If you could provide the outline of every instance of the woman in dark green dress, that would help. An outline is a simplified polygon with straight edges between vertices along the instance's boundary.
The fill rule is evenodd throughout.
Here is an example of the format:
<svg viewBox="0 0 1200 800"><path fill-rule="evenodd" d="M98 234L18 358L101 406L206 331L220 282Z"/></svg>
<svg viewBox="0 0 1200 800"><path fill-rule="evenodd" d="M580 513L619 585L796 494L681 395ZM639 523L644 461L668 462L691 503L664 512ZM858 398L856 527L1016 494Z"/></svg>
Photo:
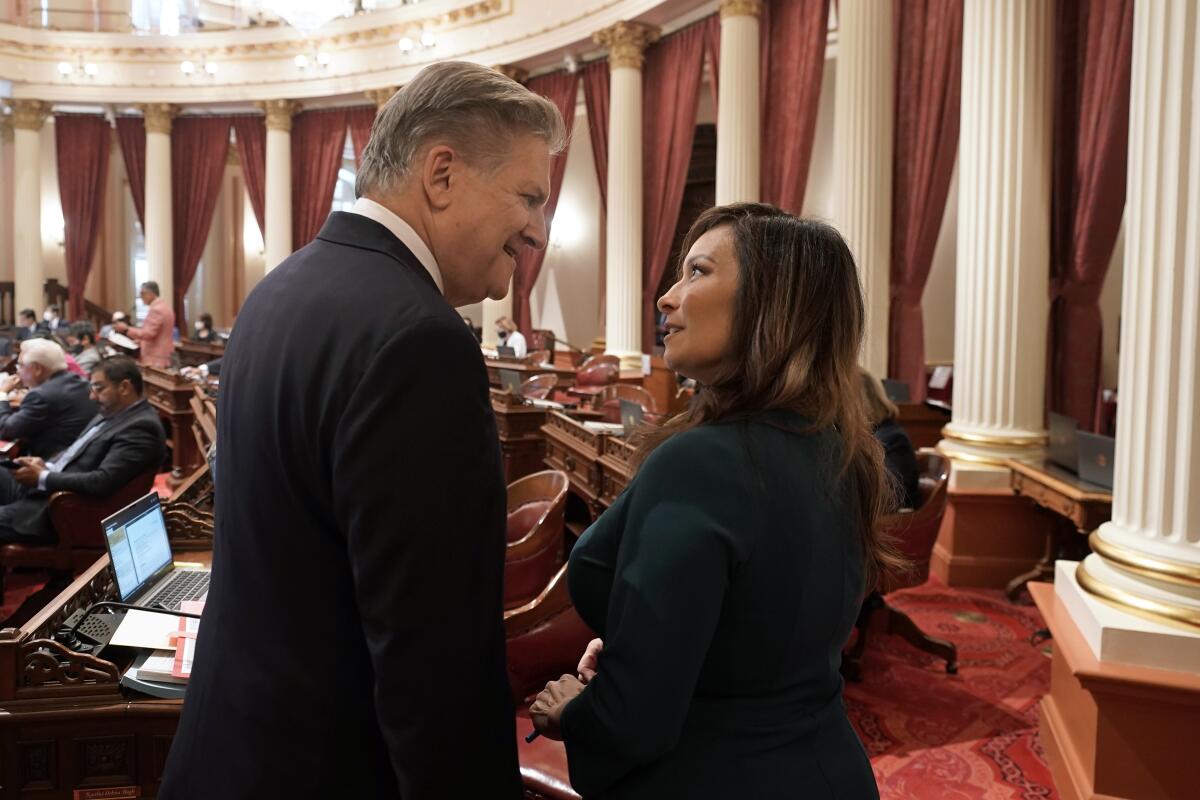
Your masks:
<svg viewBox="0 0 1200 800"><path fill-rule="evenodd" d="M878 793L868 759L846 716L838 666L862 599L881 569L897 563L874 526L888 501L881 453L864 415L857 360L864 324L864 307L853 258L838 233L823 223L802 220L766 205L740 204L709 209L694 225L685 242L679 280L658 303L666 318L665 360L701 387L690 410L648 435L641 445L641 466L628 489L574 546L568 572L570 593L581 617L601 635L580 661L580 674L550 683L531 708L534 724L545 734L565 741L572 784L585 798L876 798Z"/></svg>

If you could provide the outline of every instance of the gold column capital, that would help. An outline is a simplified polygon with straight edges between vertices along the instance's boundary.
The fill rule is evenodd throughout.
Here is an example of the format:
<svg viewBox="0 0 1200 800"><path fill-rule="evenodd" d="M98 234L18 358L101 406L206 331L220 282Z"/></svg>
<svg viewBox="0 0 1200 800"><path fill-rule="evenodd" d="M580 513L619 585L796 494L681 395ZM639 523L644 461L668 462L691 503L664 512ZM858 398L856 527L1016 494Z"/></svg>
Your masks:
<svg viewBox="0 0 1200 800"><path fill-rule="evenodd" d="M722 20L728 17L743 16L761 17L762 9L762 0L721 0L719 9Z"/></svg>
<svg viewBox="0 0 1200 800"><path fill-rule="evenodd" d="M51 108L50 104L39 100L20 99L10 100L12 111L11 118L13 128L17 129L39 131L49 116Z"/></svg>
<svg viewBox="0 0 1200 800"><path fill-rule="evenodd" d="M168 103L149 103L139 105L143 115L146 133L154 133L171 134L172 122L178 111L177 107Z"/></svg>
<svg viewBox="0 0 1200 800"><path fill-rule="evenodd" d="M493 65L492 69L518 83L524 84L529 79L529 71L520 67L513 65Z"/></svg>
<svg viewBox="0 0 1200 800"><path fill-rule="evenodd" d="M610 69L629 68L640 70L643 66L645 48L659 38L661 31L659 27L637 22L627 22L623 21L596 32L593 36L594 41L608 50Z"/></svg>
<svg viewBox="0 0 1200 800"><path fill-rule="evenodd" d="M292 125L292 118L300 109L300 104L294 100L286 99L278 99L276 100L260 101L254 104L265 113L267 130L278 130L290 132Z"/></svg>
<svg viewBox="0 0 1200 800"><path fill-rule="evenodd" d="M362 93L378 108L380 108L399 90L395 87L391 86L366 90Z"/></svg>

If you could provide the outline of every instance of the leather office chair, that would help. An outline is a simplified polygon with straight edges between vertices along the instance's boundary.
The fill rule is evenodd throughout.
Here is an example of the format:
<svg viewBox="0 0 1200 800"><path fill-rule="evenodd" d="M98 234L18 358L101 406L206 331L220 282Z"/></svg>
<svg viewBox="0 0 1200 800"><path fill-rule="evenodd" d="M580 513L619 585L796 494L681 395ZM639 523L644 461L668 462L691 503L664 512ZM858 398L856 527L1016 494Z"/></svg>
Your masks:
<svg viewBox="0 0 1200 800"><path fill-rule="evenodd" d="M534 376L526 380L521 384L519 392L522 397L533 399L544 399L552 394L558 383L556 374L548 373Z"/></svg>
<svg viewBox="0 0 1200 800"><path fill-rule="evenodd" d="M930 561L946 505L949 470L949 461L932 449L923 448L917 452L920 492L920 506L912 511L901 512L888 518L884 524L899 550L911 563L910 569L899 575L889 576L881 587L870 593L865 599L856 624L858 635L853 647L843 654L842 673L849 680L861 680L861 658L865 649L871 620L879 613L884 614L887 633L897 634L919 649L945 659L947 674L957 674L957 649L953 643L926 634L905 614L888 605L885 595L896 590L921 585L928 579Z"/></svg>
<svg viewBox="0 0 1200 800"><path fill-rule="evenodd" d="M23 567L49 570L53 575L52 581L70 577L93 564L106 550L101 525L103 519L149 492L153 485L155 471L151 469L137 476L113 495L103 498L62 491L53 493L47 501L51 524L58 537L57 543L11 543L0 545L0 599L3 592L3 571L8 568Z"/></svg>
<svg viewBox="0 0 1200 800"><path fill-rule="evenodd" d="M569 389L568 393L584 399L593 400L605 386L615 383L618 379L620 370L619 359L614 356L601 355L588 358L579 368L576 374L576 381L575 386Z"/></svg>
<svg viewBox="0 0 1200 800"><path fill-rule="evenodd" d="M529 744L523 740L533 729L527 706L548 681L556 679L564 674L573 674L588 643L595 635L583 622L573 607L566 586L566 565L563 565L537 597L524 605L504 612L509 682L517 709L516 720L520 769L527 798L551 798L555 800L578 800L579 796L570 787L565 749L562 743L541 737Z"/></svg>
<svg viewBox="0 0 1200 800"><path fill-rule="evenodd" d="M603 388L598 397L598 405L603 414L604 422L621 423L620 408L620 400L626 400L641 404L646 421L653 422L658 418L657 404L652 395L642 387L628 384L611 384Z"/></svg>
<svg viewBox="0 0 1200 800"><path fill-rule="evenodd" d="M569 482L566 474L555 470L547 470L526 476L510 484L507 491L507 544L505 556L504 597L505 609L520 606L535 598L547 584L562 561L564 511Z"/></svg>
<svg viewBox="0 0 1200 800"><path fill-rule="evenodd" d="M547 329L531 329L528 339L529 347L535 350L545 350L553 354L556 348L556 335L554 331Z"/></svg>

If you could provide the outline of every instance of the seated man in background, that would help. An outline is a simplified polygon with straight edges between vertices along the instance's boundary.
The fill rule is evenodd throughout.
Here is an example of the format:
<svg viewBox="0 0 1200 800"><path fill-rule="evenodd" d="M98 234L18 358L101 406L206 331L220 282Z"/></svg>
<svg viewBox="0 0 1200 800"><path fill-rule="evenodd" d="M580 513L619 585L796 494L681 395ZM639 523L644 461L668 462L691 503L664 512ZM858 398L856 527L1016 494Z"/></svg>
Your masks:
<svg viewBox="0 0 1200 800"><path fill-rule="evenodd" d="M96 344L96 334L93 324L89 321L81 321L72 324L68 342L73 345L75 361L90 375L91 371L103 357Z"/></svg>
<svg viewBox="0 0 1200 800"><path fill-rule="evenodd" d="M97 411L97 406L91 398L88 382L68 370L65 353L58 344L46 338L33 338L22 342L15 375L6 375L0 378L0 439L22 439L22 451L28 455L47 458L67 448ZM28 390L24 397L14 394L18 384L23 384Z"/></svg>
<svg viewBox="0 0 1200 800"><path fill-rule="evenodd" d="M45 326L52 334L59 335L65 334L69 325L61 316L60 309L57 304L51 304L45 310L43 314L43 319Z"/></svg>
<svg viewBox="0 0 1200 800"><path fill-rule="evenodd" d="M165 435L157 413L143 397L143 379L137 363L127 356L114 356L101 361L91 374L91 393L100 411L67 449L48 462L36 457L17 458L15 470L0 469L0 542L45 542L54 540L55 532L51 529L47 511L47 498L52 492L64 490L95 497L110 497L138 475L159 466L165 453Z"/></svg>
<svg viewBox="0 0 1200 800"><path fill-rule="evenodd" d="M23 341L31 338L38 333L40 327L35 313L33 309L22 309L18 315L18 325L16 333L18 341Z"/></svg>
<svg viewBox="0 0 1200 800"><path fill-rule="evenodd" d="M114 323L113 327L116 332L124 334L140 344L140 355L139 362L144 365L160 368L169 368L174 353L173 330L176 322L174 310L170 302L160 297L158 284L152 280L142 284L140 290L140 298L150 308L141 327L133 327L124 322Z"/></svg>

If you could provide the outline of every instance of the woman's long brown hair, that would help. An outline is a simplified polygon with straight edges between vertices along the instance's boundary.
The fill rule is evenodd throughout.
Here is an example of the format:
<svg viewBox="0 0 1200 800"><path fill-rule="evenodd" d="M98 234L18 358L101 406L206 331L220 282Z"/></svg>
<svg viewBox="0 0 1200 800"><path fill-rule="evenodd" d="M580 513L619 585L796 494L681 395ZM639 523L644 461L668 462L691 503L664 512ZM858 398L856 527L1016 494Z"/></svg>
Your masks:
<svg viewBox="0 0 1200 800"><path fill-rule="evenodd" d="M689 230L681 250L680 271L693 244L708 231L725 225L731 229L739 272L734 312L731 351L720 374L710 385L700 386L690 409L644 434L639 443L638 464L668 438L700 425L744 419L763 411L782 409L797 411L811 423L806 432L831 429L841 438L842 474L851 476L859 501L857 525L864 555L865 587L872 590L882 573L899 569L905 564L880 528L880 521L895 502L886 474L882 449L873 434L865 412L858 359L864 328L864 302L853 257L838 231L825 223L802 219L767 204L742 203L715 207L704 212Z"/></svg>

